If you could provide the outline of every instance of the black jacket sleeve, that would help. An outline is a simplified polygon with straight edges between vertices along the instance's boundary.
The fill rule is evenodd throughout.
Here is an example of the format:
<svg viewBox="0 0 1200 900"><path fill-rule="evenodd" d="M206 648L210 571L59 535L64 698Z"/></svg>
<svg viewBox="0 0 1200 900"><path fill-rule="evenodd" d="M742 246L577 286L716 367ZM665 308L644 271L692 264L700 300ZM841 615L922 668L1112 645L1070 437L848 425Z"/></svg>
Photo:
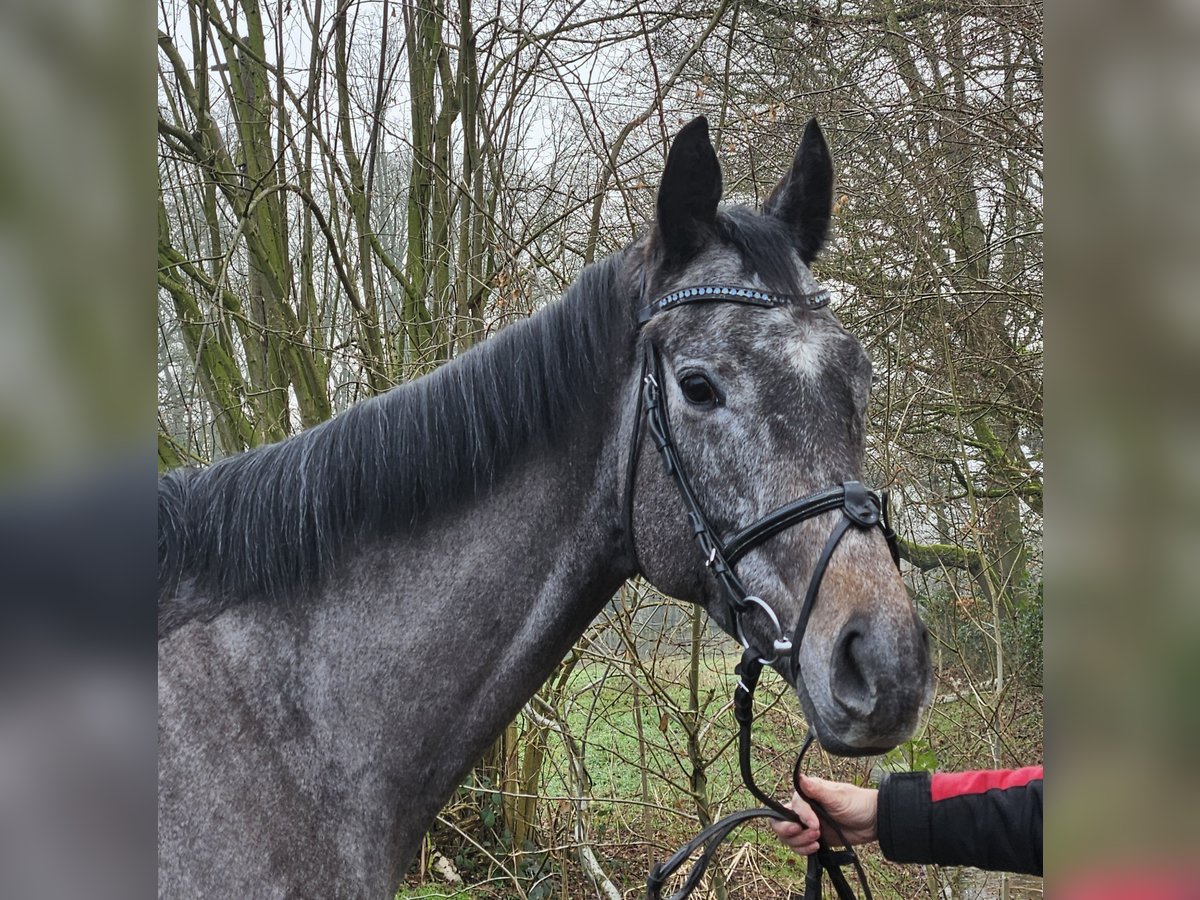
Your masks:
<svg viewBox="0 0 1200 900"><path fill-rule="evenodd" d="M878 801L878 836L882 853L893 862L969 866L985 869L1041 875L1043 870L1042 837L1043 772L1041 766L1015 770L934 774L922 772L889 774L882 781Z"/></svg>

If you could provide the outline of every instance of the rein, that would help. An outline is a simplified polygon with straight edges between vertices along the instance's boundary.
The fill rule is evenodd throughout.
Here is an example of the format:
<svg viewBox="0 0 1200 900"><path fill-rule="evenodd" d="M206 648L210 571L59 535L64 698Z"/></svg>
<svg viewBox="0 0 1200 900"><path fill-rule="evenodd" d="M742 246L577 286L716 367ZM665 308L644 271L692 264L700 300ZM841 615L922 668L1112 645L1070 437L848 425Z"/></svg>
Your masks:
<svg viewBox="0 0 1200 900"><path fill-rule="evenodd" d="M683 499L694 538L710 570L724 589L731 620L745 651L735 671L739 678L734 695L734 713L739 725L739 766L745 787L765 806L732 814L708 826L669 859L654 866L647 878L647 900L661 900L664 882L699 850L698 858L683 884L668 900L685 900L699 883L719 845L739 826L755 817L797 822L799 816L757 787L751 771L751 738L754 692L764 666L787 663L798 680L800 672L800 649L823 577L834 552L847 530L881 528L897 567L900 563L896 537L888 521L887 494L873 491L852 480L822 490L779 507L749 525L723 536L712 526L701 505L679 455L670 427L660 350L650 338L642 343L642 369L627 464L625 507L626 531L636 561L633 525L633 499L643 419L667 474L671 476ZM772 605L745 588L734 567L745 554L788 528L822 514L839 509L843 514L827 539L812 574L795 628L789 637ZM793 788L810 804L822 822L832 828L846 848L837 852L820 839L818 851L808 857L804 900L821 900L823 875L828 873L839 900L856 900L842 866L853 865L866 900L872 897L860 860L821 805L804 794L799 784L803 758L816 737L810 728L793 766ZM659 313L689 303L735 303L766 308L795 307L814 310L827 306L830 294L823 290L800 296L777 294L741 287L703 286L675 291L641 307L637 324L639 329ZM751 643L743 627L743 617L756 610L768 618L774 633L769 657Z"/></svg>

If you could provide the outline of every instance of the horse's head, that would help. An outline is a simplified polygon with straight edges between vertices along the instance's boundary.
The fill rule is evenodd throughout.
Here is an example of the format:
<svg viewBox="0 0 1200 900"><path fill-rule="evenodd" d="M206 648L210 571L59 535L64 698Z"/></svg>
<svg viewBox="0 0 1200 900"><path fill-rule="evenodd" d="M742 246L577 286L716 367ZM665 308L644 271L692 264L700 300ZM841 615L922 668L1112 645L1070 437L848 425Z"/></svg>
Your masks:
<svg viewBox="0 0 1200 900"><path fill-rule="evenodd" d="M833 173L828 147L815 121L809 124L792 165L759 213L743 207L718 211L722 175L702 117L685 126L672 144L657 199L657 220L645 246L638 381L655 383L639 400L645 413L629 503L636 551L643 574L662 591L703 604L719 625L759 649L793 684L824 748L850 756L886 750L910 736L932 688L926 631L913 610L877 519L880 508L873 494L838 487L861 479L866 408L873 370L863 347L834 317L809 267L824 242L831 214ZM829 500L741 542L733 536L780 508L823 489L833 489ZM729 576L720 577L721 560L696 549L697 510L709 527L721 553L738 557ZM661 464L655 449L667 440L684 483ZM740 587L750 601L730 600ZM841 525L845 531L837 541L829 538Z"/></svg>

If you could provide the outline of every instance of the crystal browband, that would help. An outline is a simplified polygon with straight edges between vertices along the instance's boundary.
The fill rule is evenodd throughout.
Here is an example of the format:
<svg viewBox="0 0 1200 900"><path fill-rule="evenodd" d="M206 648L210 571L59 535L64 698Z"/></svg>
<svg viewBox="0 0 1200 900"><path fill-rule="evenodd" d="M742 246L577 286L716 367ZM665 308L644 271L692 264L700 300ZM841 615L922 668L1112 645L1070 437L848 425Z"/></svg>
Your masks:
<svg viewBox="0 0 1200 900"><path fill-rule="evenodd" d="M733 288L725 286L697 286L674 291L658 298L642 309L639 315L639 324L645 324L656 314L681 305L700 302L731 302L770 308L775 308L794 305L813 310L828 306L831 297L825 288L803 295L777 294L749 288Z"/></svg>

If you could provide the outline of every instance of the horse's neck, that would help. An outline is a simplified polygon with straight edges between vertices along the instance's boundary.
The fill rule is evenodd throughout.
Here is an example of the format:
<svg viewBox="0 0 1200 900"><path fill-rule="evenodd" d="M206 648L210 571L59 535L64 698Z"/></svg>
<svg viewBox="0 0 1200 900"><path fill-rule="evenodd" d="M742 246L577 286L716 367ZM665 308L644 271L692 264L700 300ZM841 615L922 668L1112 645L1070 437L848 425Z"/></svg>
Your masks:
<svg viewBox="0 0 1200 900"><path fill-rule="evenodd" d="M398 542L381 543L355 559L312 608L296 662L308 696L320 699L308 717L322 724L341 764L371 775L372 784L383 789L384 814L403 809L397 840L402 855L412 848L457 783L543 681L632 568L621 542L619 455L583 442L576 446L539 454L495 487L484 500L467 508L442 514Z"/></svg>
<svg viewBox="0 0 1200 900"><path fill-rule="evenodd" d="M552 670L634 566L622 533L623 431L607 411L589 409L569 445L533 452L477 501L442 511L411 531L351 554L319 591L290 603L248 602L229 607L208 624L193 620L160 642L160 788L164 796L206 798L200 807L166 807L164 832L168 858L183 860L175 879L210 878L215 886L262 878L304 883L303 893L334 895L353 882L368 890L399 878L434 817L464 775ZM202 860L231 859L229 872L194 872L184 863L192 851ZM277 852L296 864L285 872L249 872Z"/></svg>

